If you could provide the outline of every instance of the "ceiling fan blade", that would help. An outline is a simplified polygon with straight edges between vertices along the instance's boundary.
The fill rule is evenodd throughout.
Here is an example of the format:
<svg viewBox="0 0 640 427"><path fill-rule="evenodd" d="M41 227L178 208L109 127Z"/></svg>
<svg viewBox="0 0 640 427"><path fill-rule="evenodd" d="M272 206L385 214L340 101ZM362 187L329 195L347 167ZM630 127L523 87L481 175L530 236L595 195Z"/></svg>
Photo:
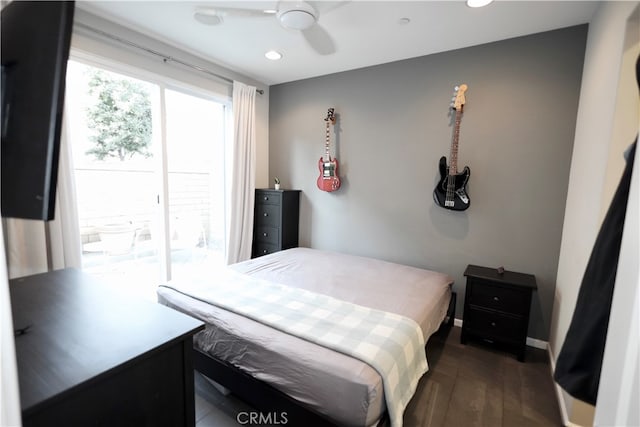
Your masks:
<svg viewBox="0 0 640 427"><path fill-rule="evenodd" d="M302 31L303 36L312 49L314 49L319 55L330 55L336 52L336 48L334 40L324 28L318 24L316 24L309 28Z"/></svg>

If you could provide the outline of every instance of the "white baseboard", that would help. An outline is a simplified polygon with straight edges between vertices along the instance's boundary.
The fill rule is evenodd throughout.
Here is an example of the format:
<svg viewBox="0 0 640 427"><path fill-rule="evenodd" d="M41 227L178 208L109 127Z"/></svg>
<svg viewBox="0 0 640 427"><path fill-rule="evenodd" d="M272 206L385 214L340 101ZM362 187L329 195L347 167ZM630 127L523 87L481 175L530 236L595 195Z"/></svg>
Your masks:
<svg viewBox="0 0 640 427"><path fill-rule="evenodd" d="M526 342L527 345L536 348L544 350L548 350L548 342L542 340L529 337L527 337Z"/></svg>
<svg viewBox="0 0 640 427"><path fill-rule="evenodd" d="M570 422L566 405L561 387L553 380L556 365L555 362L555 357L549 345L547 349L550 363L550 372L554 386L557 400L561 415L563 425L567 427L571 427L576 426Z"/></svg>
<svg viewBox="0 0 640 427"><path fill-rule="evenodd" d="M548 342L546 341L541 340L529 337L527 337L526 342L527 346L529 346L540 349L545 350L549 349L548 348ZM454 318L454 326L462 327L463 323L463 320L461 319Z"/></svg>

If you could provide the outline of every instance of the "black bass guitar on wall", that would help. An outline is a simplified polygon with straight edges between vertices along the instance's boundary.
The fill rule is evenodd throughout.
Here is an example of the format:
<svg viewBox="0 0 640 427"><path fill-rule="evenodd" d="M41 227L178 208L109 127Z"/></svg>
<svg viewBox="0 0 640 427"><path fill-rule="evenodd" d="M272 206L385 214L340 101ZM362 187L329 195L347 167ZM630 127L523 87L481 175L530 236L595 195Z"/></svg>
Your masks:
<svg viewBox="0 0 640 427"><path fill-rule="evenodd" d="M450 162L448 167L446 156L441 157L439 163L439 169L441 178L433 192L435 202L440 206L446 209L461 211L466 210L470 204L470 200L466 188L470 175L470 170L468 166L465 166L463 172L458 173L457 166L460 125L465 99L466 83L455 87L454 98L453 96L451 106L455 113L455 126L450 151Z"/></svg>

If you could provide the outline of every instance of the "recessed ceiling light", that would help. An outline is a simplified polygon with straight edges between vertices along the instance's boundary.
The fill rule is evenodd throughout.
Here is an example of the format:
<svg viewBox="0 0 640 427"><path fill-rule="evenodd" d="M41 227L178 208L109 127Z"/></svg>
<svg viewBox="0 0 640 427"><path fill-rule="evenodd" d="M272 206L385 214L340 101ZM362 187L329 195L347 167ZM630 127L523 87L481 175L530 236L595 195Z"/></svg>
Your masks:
<svg viewBox="0 0 640 427"><path fill-rule="evenodd" d="M398 23L400 25L406 25L410 23L411 22L410 18L403 17L405 18L399 18Z"/></svg>
<svg viewBox="0 0 640 427"><path fill-rule="evenodd" d="M282 54L276 51L272 50L265 53L265 57L271 60L278 60L282 58Z"/></svg>
<svg viewBox="0 0 640 427"><path fill-rule="evenodd" d="M473 8L483 7L493 2L493 0L467 0L466 5Z"/></svg>

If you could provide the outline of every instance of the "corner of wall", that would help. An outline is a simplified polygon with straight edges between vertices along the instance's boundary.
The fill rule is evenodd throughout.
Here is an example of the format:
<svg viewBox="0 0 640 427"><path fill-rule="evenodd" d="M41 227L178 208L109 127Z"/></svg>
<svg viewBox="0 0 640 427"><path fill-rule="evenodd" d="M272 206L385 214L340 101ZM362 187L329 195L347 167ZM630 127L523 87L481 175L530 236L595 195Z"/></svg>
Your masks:
<svg viewBox="0 0 640 427"><path fill-rule="evenodd" d="M269 157L270 153L269 145L269 91L267 87L262 95L257 95L256 110L256 163L255 184L256 188L267 188L270 184L270 161Z"/></svg>
<svg viewBox="0 0 640 427"><path fill-rule="evenodd" d="M559 385L554 381L554 386L559 407L563 426L570 426L569 415L571 408L571 401L563 395L566 394ZM547 349L550 363L550 373L552 380L555 372L556 363L555 365L556 358L553 350L550 344Z"/></svg>
<svg viewBox="0 0 640 427"><path fill-rule="evenodd" d="M552 374L555 369L556 357L560 351L571 321L585 267L600 225L603 200L609 200L604 193L610 190L606 187L607 171L615 127L616 97L619 85L621 60L623 55L626 21L637 2L602 2L590 22L585 57L569 183L552 315L549 346ZM556 392L565 425L593 425L594 408L569 396L556 385Z"/></svg>

